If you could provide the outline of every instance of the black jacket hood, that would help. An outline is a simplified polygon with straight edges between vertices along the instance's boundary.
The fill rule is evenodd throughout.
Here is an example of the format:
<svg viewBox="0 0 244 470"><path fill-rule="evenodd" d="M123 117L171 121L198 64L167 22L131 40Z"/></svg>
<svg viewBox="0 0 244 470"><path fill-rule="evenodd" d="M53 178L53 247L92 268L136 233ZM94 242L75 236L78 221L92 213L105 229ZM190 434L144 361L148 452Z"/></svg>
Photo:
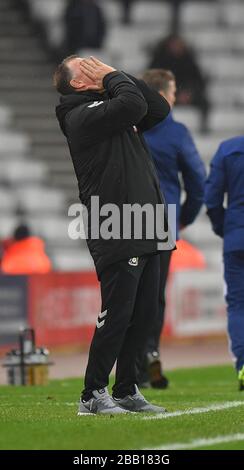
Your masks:
<svg viewBox="0 0 244 470"><path fill-rule="evenodd" d="M105 99L109 98L106 92L102 93L103 94L91 91L86 92L74 93L67 95L61 95L60 100L60 104L56 108L56 116L59 122L60 127L64 135L66 135L65 128L65 118L68 112L69 112L74 108L84 103L92 101L101 101L101 99Z"/></svg>

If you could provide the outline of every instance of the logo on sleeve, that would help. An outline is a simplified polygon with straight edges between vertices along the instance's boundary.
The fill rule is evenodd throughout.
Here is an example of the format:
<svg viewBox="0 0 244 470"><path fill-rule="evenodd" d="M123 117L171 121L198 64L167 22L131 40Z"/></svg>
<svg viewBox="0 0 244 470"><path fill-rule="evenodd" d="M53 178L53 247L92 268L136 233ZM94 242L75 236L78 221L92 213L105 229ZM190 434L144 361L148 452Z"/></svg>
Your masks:
<svg viewBox="0 0 244 470"><path fill-rule="evenodd" d="M88 108L92 108L97 107L104 103L104 101L95 101L94 103L88 106Z"/></svg>
<svg viewBox="0 0 244 470"><path fill-rule="evenodd" d="M130 259L129 258L128 264L131 266L138 266L139 262L139 258L138 257L134 257Z"/></svg>

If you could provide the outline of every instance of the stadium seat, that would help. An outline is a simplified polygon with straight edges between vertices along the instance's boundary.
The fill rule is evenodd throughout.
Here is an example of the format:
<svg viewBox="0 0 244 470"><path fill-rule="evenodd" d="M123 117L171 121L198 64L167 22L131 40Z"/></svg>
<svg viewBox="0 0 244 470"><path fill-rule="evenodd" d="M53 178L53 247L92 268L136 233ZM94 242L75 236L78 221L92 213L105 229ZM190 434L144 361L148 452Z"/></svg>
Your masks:
<svg viewBox="0 0 244 470"><path fill-rule="evenodd" d="M52 45L58 46L64 38L63 18L65 7L67 3L66 0L28 0L29 6L34 17L35 18L42 21L45 27L48 38Z"/></svg>
<svg viewBox="0 0 244 470"><path fill-rule="evenodd" d="M106 17L107 20L112 24L117 23L120 21L121 15L121 9L119 3L119 2L112 0L101 0L101 4L104 10Z"/></svg>
<svg viewBox="0 0 244 470"><path fill-rule="evenodd" d="M212 111L210 115L210 126L213 132L222 132L227 131L235 135L239 134L243 134L243 128L244 130L243 121L243 110L238 111L236 108L227 108L226 110L222 109L217 109Z"/></svg>
<svg viewBox="0 0 244 470"><path fill-rule="evenodd" d="M0 107L0 129L10 124L11 116L11 112L9 108L1 104Z"/></svg>
<svg viewBox="0 0 244 470"><path fill-rule="evenodd" d="M43 213L38 216L33 212L27 215L27 220L33 232L45 239L51 246L52 244L52 249L57 248L60 244L62 247L67 246L76 246L77 242L70 239L68 234L69 222L70 222L68 218L62 215L58 216L56 212L52 215L48 215L48 213L44 211Z"/></svg>
<svg viewBox="0 0 244 470"><path fill-rule="evenodd" d="M10 214L1 214L0 234L0 239L10 238L16 226L20 223L20 219L14 215ZM1 196L1 188L0 190L0 198ZM1 211L1 207L0 209Z"/></svg>
<svg viewBox="0 0 244 470"><path fill-rule="evenodd" d="M132 29L125 26L117 25L110 28L106 37L105 46L108 50L112 50L116 49L121 56L124 52L128 59L132 51L137 51L139 56L140 51L149 47L147 46L154 45L162 36L162 34L167 34L169 30L169 25L160 25L160 27L155 26L152 31L150 25L141 25L135 24Z"/></svg>
<svg viewBox="0 0 244 470"><path fill-rule="evenodd" d="M230 1L232 2L225 2L225 4L223 7L223 18L227 24L235 28L244 26L244 7L243 2L240 1L236 2Z"/></svg>
<svg viewBox="0 0 244 470"><path fill-rule="evenodd" d="M0 154L2 152L10 154L13 153L26 153L28 150L30 142L29 141L28 136L25 135L20 133L7 131L2 132L0 128Z"/></svg>
<svg viewBox="0 0 244 470"><path fill-rule="evenodd" d="M169 22L171 18L171 10L169 4L166 2L149 2L146 0L139 0L134 3L132 13L132 17L134 22L140 24L144 23L148 25L150 23L154 25L158 23L162 25Z"/></svg>
<svg viewBox="0 0 244 470"><path fill-rule="evenodd" d="M221 79L225 78L231 81L237 79L241 80L243 78L244 64L244 59L242 54L239 58L237 55L222 53L224 54L203 54L199 55L199 61L205 71L205 73L211 77Z"/></svg>
<svg viewBox="0 0 244 470"><path fill-rule="evenodd" d="M62 17L66 4L66 0L28 0L28 3L33 15L34 15L36 19L43 19L46 21L48 21Z"/></svg>
<svg viewBox="0 0 244 470"><path fill-rule="evenodd" d="M231 107L235 106L237 107L244 106L244 91L243 82L236 80L234 84L227 81L220 82L222 81L216 81L210 82L208 89L208 93L210 101L212 106L227 107Z"/></svg>
<svg viewBox="0 0 244 470"><path fill-rule="evenodd" d="M86 270L94 269L94 264L88 250L83 248L84 249L80 248L75 250L69 249L71 250L52 250L52 258L53 264L55 269L63 271L75 271Z"/></svg>
<svg viewBox="0 0 244 470"><path fill-rule="evenodd" d="M225 29L221 29L210 27L206 27L203 29L190 29L189 27L185 27L182 31L184 37L190 45L193 45L196 50L200 52L204 52L210 54L210 55L214 52L223 52L227 53L231 51L235 47L236 43L236 33Z"/></svg>
<svg viewBox="0 0 244 470"><path fill-rule="evenodd" d="M174 109L174 115L175 119L184 124L192 131L196 132L199 131L201 122L201 116L198 109L197 109L193 107L184 107L179 106Z"/></svg>
<svg viewBox="0 0 244 470"><path fill-rule="evenodd" d="M198 219L197 223L193 224L189 227L188 227L182 232L182 236L197 246L202 248L210 246L212 247L216 247L216 243L219 247L219 241L212 231L207 216L204 218L202 217Z"/></svg>
<svg viewBox="0 0 244 470"><path fill-rule="evenodd" d="M13 211L16 205L16 201L14 193L10 189L0 186L0 213L4 213L3 212L7 213ZM2 225L2 221L1 219L1 223L0 225Z"/></svg>
<svg viewBox="0 0 244 470"><path fill-rule="evenodd" d="M207 163L212 159L218 148L221 141L230 137L227 133L223 134L224 133L220 134L212 133L207 136L200 134L196 134L194 135L196 144L200 154L203 159L205 163Z"/></svg>
<svg viewBox="0 0 244 470"><path fill-rule="evenodd" d="M41 186L34 186L28 185L27 187L17 190L16 193L20 205L25 211L30 212L40 211L41 212L45 211L46 213L51 212L57 213L64 210L65 198L64 193L56 189L51 189L47 187Z"/></svg>
<svg viewBox="0 0 244 470"><path fill-rule="evenodd" d="M218 6L214 1L213 4L208 2L204 2L186 1L188 2L183 2L182 7L182 13L181 15L183 27L189 27L203 25L207 25L211 24L215 26L218 21L219 15L218 10Z"/></svg>
<svg viewBox="0 0 244 470"><path fill-rule="evenodd" d="M44 163L40 162L34 162L23 159L11 160L6 161L0 160L0 174L5 180L18 185L18 184L38 182L44 181L47 177L48 171L47 167Z"/></svg>

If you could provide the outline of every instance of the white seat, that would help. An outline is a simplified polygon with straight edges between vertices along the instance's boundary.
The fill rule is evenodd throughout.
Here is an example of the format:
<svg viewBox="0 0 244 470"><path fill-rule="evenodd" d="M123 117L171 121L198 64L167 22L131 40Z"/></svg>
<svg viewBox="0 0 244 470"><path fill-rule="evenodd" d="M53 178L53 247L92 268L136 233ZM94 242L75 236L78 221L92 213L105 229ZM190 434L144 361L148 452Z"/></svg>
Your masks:
<svg viewBox="0 0 244 470"><path fill-rule="evenodd" d="M217 150L222 140L224 140L232 136L230 135L223 135L213 134L207 135L195 134L194 137L195 142L199 152L201 156L205 162L209 162L213 157Z"/></svg>
<svg viewBox="0 0 244 470"><path fill-rule="evenodd" d="M120 21L122 9L121 10L119 2L112 0L100 0L100 3L104 11L106 17L108 21L112 23Z"/></svg>
<svg viewBox="0 0 244 470"><path fill-rule="evenodd" d="M147 65L147 55L142 53L140 55L136 57L132 55L130 56L124 55L120 60L120 66L121 70L122 70L136 76L138 74L144 71Z"/></svg>
<svg viewBox="0 0 244 470"><path fill-rule="evenodd" d="M94 263L90 255L88 250L83 248L78 250L52 250L52 258L55 269L63 271L73 271L90 270L94 270Z"/></svg>
<svg viewBox="0 0 244 470"><path fill-rule="evenodd" d="M228 107L237 106L239 107L240 105L244 106L244 82L236 82L235 84L227 82L228 83L223 83L218 81L214 81L209 83L208 89L208 93L211 104L217 106L223 106Z"/></svg>
<svg viewBox="0 0 244 470"><path fill-rule="evenodd" d="M64 37L63 18L65 9L67 4L66 0L28 0L29 5L31 9L33 16L39 20L43 21L46 31L48 38L53 45L60 45Z"/></svg>
<svg viewBox="0 0 244 470"><path fill-rule="evenodd" d="M244 130L243 119L243 110L238 110L234 108L225 109L227 110L221 109L217 109L212 111L210 115L209 125L213 132L219 132L228 131L233 133L234 136L240 133L243 134Z"/></svg>
<svg viewBox="0 0 244 470"><path fill-rule="evenodd" d="M234 38L233 39L233 46L236 50L240 50L242 53L244 49L244 32L243 28L241 29L239 29L235 30Z"/></svg>
<svg viewBox="0 0 244 470"><path fill-rule="evenodd" d="M204 219L200 219L200 218L195 221L195 223L185 229L182 233L183 236L188 240L197 246L202 247L205 245L211 245L215 246L216 244L218 245L219 240L213 232L209 221L207 217Z"/></svg>
<svg viewBox="0 0 244 470"><path fill-rule="evenodd" d="M192 29L188 27L185 27L182 32L185 39L187 40L188 44L193 46L195 50L212 54L214 52L212 51L229 53L236 45L236 36L234 32L230 30L222 29L211 28L197 29Z"/></svg>
<svg viewBox="0 0 244 470"><path fill-rule="evenodd" d="M2 187L0 187L0 212L4 212L13 211L17 204L14 193L9 189ZM2 220L1 223L2 225Z"/></svg>
<svg viewBox="0 0 244 470"><path fill-rule="evenodd" d="M10 154L13 153L17 154L18 153L27 153L29 146L30 142L28 136L24 134L6 131L4 131L4 132L0 130L0 153L2 152Z"/></svg>
<svg viewBox="0 0 244 470"><path fill-rule="evenodd" d="M13 232L16 227L20 222L18 218L14 215L1 214L0 233L0 239L9 238L12 236ZM1 193L1 189L0 191Z"/></svg>
<svg viewBox="0 0 244 470"><path fill-rule="evenodd" d="M199 131L201 118L199 111L196 108L192 107L183 107L179 106L174 108L174 118L178 121L184 124L188 127L190 131Z"/></svg>
<svg viewBox="0 0 244 470"><path fill-rule="evenodd" d="M11 110L7 107L3 105L0 105L0 128L3 127L4 127L10 123L11 119Z"/></svg>
<svg viewBox="0 0 244 470"><path fill-rule="evenodd" d="M5 161L0 160L0 175L8 181L13 183L18 184L29 182L34 183L32 182L37 182L44 181L47 176L48 170L47 166L41 162L32 162L32 161L17 159L19 160L15 160Z"/></svg>
<svg viewBox="0 0 244 470"><path fill-rule="evenodd" d="M148 45L153 45L159 41L162 37L168 33L168 27L163 25L159 27L151 28L150 25L143 25L143 26L135 24L132 28L119 25L117 26L111 26L106 37L105 44L105 48L110 51L116 50L119 54L122 54L124 50L129 55L132 51L136 51L139 55L139 51L143 49L148 48Z"/></svg>
<svg viewBox="0 0 244 470"><path fill-rule="evenodd" d="M48 21L62 17L65 7L67 3L66 0L28 0L29 6L31 10L33 15L38 19L40 19Z"/></svg>
<svg viewBox="0 0 244 470"><path fill-rule="evenodd" d="M219 78L228 78L230 81L236 79L240 79L240 80L244 78L244 60L243 56L239 57L235 55L231 54L221 54L223 55L217 54L200 54L199 57L199 61L205 71L206 74L212 77Z"/></svg>
<svg viewBox="0 0 244 470"><path fill-rule="evenodd" d="M76 244L68 237L68 229L70 220L62 216L59 217L56 213L52 216L46 215L48 214L44 212L42 215L36 216L36 214L32 215L28 215L27 219L30 226L33 232L37 234L43 238L48 242L55 242L55 246L59 243L69 245L69 247L72 243Z"/></svg>
<svg viewBox="0 0 244 470"><path fill-rule="evenodd" d="M219 269L220 270L223 266L223 262L222 245L222 241L219 239L218 241L219 247L215 246L212 245L212 248L210 250L210 245L208 249L204 250L204 255L208 266L211 268Z"/></svg>
<svg viewBox="0 0 244 470"><path fill-rule="evenodd" d="M143 23L150 24L160 23L161 25L170 21L171 17L171 10L169 4L166 2L155 2L144 0L139 0L141 1L136 1L132 8L132 15L134 23Z"/></svg>
<svg viewBox="0 0 244 470"><path fill-rule="evenodd" d="M61 191L40 186L27 186L29 187L22 188L16 191L18 201L21 207L28 212L42 211L51 212L58 212L63 210L65 206L65 199L64 195Z"/></svg>
<svg viewBox="0 0 244 470"><path fill-rule="evenodd" d="M182 12L181 17L183 26L200 25L205 24L207 25L212 24L216 24L219 18L218 5L207 2L206 3L202 2L187 1L182 3Z"/></svg>
<svg viewBox="0 0 244 470"><path fill-rule="evenodd" d="M243 2L236 2L230 1L232 2L225 2L223 9L222 16L226 23L233 27L244 26L244 7Z"/></svg>
<svg viewBox="0 0 244 470"><path fill-rule="evenodd" d="M112 64L113 62L113 58L109 51L106 48L98 50L90 49L86 48L88 49L83 49L79 52L78 50L77 54L79 55L79 54L83 57L88 57L93 56L97 57L103 62L107 64Z"/></svg>

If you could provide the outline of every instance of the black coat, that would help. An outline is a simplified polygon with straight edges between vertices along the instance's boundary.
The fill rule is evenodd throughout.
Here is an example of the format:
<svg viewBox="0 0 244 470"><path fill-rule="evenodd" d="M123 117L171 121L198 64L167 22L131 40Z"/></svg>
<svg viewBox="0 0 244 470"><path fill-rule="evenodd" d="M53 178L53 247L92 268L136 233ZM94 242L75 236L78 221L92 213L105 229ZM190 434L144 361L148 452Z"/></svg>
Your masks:
<svg viewBox="0 0 244 470"><path fill-rule="evenodd" d="M104 204L113 203L122 209L123 204L132 204L136 203L142 205L149 203L155 208L156 204L163 204L158 180L150 154L143 138L142 132L154 126L168 115L170 108L166 100L156 92L148 88L146 84L133 78L133 82L126 74L119 72L113 72L105 77L104 82L105 93L83 92L62 96L56 112L62 131L66 135L78 182L80 199L88 209L89 217L91 212L90 201L91 196L99 196L100 207ZM109 265L118 261L158 252L158 238L147 240L144 235L142 240L134 239L112 239L108 240L88 238L87 243L95 264L98 275ZM172 242L169 249L173 248Z"/></svg>

